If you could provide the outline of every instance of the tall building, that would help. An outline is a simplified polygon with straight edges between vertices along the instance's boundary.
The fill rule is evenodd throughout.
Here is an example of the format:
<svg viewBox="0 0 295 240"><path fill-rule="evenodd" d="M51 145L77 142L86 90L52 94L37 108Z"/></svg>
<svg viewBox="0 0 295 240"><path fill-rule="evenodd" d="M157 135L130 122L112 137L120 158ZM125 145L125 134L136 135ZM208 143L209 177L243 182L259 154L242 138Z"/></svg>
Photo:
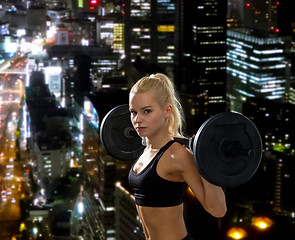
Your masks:
<svg viewBox="0 0 295 240"><path fill-rule="evenodd" d="M207 95L207 111L202 113L204 115L203 119L207 119L211 115L225 111L226 107L226 17L227 1L206 0L200 1L177 1L176 29L175 60L175 83L180 93L183 98L183 102L192 102L193 106L184 106L188 109L193 109L187 113L187 116L191 112L197 112L194 108L194 100L189 100L190 96L194 97L197 95ZM194 115L196 120L200 119L200 116Z"/></svg>
<svg viewBox="0 0 295 240"><path fill-rule="evenodd" d="M262 31L274 33L281 36L293 36L293 45L291 49L291 61L292 65L291 72L292 76L295 76L295 62L294 51L295 47L294 40L294 33L293 29L295 25L295 16L292 12L295 5L295 1L281 0L270 0L272 1L264 0L259 1L247 0L228 0L228 9L227 22L229 28L236 27L245 27L253 29L257 29Z"/></svg>
<svg viewBox="0 0 295 240"><path fill-rule="evenodd" d="M227 9L227 24L228 28L235 27L241 27L243 17L244 13L243 15L244 4L241 4L239 0L228 0L227 3L228 4Z"/></svg>
<svg viewBox="0 0 295 240"><path fill-rule="evenodd" d="M69 130L69 126L68 115L65 109L61 108L57 103L54 95L50 93L48 87L45 83L45 78L43 73L38 71L33 71L30 80L30 84L26 90L26 101L29 113L28 118L30 133L29 146L36 169L35 169L38 176L40 187L45 190L46 196L49 200L51 197L47 191L50 185L57 179L66 175L66 172L69 170L71 138Z"/></svg>
<svg viewBox="0 0 295 240"><path fill-rule="evenodd" d="M107 156L103 156L98 158L98 167L97 172L98 170L97 176L98 174L97 192L99 195L99 217L100 221L99 224L103 225L105 239L114 239L115 235L115 226L114 222L115 214L114 201L115 179L115 168L116 168L115 164L115 160Z"/></svg>
<svg viewBox="0 0 295 240"><path fill-rule="evenodd" d="M288 93L290 88L290 71L291 67L290 60L290 51L291 39L288 37L282 37L261 31L243 28L228 30L227 34L228 36L227 40L228 44L227 59L228 87L227 91L230 108L232 110L242 112L242 103L249 97L255 97L281 101L285 100L286 93Z"/></svg>
<svg viewBox="0 0 295 240"><path fill-rule="evenodd" d="M149 63L156 64L162 68L164 72L166 72L170 78L173 78L174 39L175 33L175 0L165 0L159 1L153 0L149 1L139 0L130 0L132 1L127 1L123 4L124 8L123 15L124 13L125 33L125 48L126 62L129 63L133 62L138 58L139 58Z"/></svg>
<svg viewBox="0 0 295 240"><path fill-rule="evenodd" d="M116 233L116 239L125 240L144 240L145 238L142 227L135 205L135 200L133 195L126 189L124 187L121 182L117 182L115 189L115 203L116 215L115 219Z"/></svg>
<svg viewBox="0 0 295 240"><path fill-rule="evenodd" d="M264 161L260 164L264 167L259 168L264 172L264 179L269 179L270 185L261 191L267 191L269 196L273 202L272 205L275 213L279 214L283 212L293 212L294 206L294 198L290 196L291 187L294 180L294 156L295 146L294 123L293 125L294 117L295 105L288 103L277 103L271 100L259 98L250 98L244 103L243 110L243 114L251 119L257 127L260 133L264 146Z"/></svg>
<svg viewBox="0 0 295 240"><path fill-rule="evenodd" d="M235 19L239 23L239 27L246 27L260 30L265 31L270 31L275 32L279 31L278 28L278 23L277 19L278 13L278 6L280 5L280 1L276 0L262 0L258 1L252 0L228 0L228 18Z"/></svg>
<svg viewBox="0 0 295 240"><path fill-rule="evenodd" d="M264 147L264 151L274 151L282 153L286 155L293 156L295 151L295 139L293 121L295 108L294 104L284 103L277 103L271 100L259 98L250 98L244 103L243 110L243 114L248 117L254 122L258 129L260 133Z"/></svg>
<svg viewBox="0 0 295 240"><path fill-rule="evenodd" d="M291 49L291 76L295 76L295 72L294 41L294 31L293 31L295 19L294 14L292 14L295 5L295 1L281 0L263 0L259 1L247 0L228 0L228 9L227 22L229 28L236 27L242 27L254 29L271 33L281 36L289 36L293 38ZM289 98L287 101L292 102ZM287 95L290 94L286 92Z"/></svg>

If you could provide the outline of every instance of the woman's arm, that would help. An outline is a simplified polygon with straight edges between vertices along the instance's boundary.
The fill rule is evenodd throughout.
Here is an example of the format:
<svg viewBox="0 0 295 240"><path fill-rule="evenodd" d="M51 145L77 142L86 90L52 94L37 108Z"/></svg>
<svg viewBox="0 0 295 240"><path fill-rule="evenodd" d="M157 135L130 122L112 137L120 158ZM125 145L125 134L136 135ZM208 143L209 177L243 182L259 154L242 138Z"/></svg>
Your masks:
<svg viewBox="0 0 295 240"><path fill-rule="evenodd" d="M223 217L227 210L225 196L223 189L221 187L214 185L207 181L201 176L196 167L194 163L193 158L190 152L185 147L181 151L177 151L177 157L181 174L183 178L191 189L206 211L210 213L213 217Z"/></svg>
<svg viewBox="0 0 295 240"><path fill-rule="evenodd" d="M204 191L203 195L203 199L204 199L202 204L206 211L207 211L212 215L215 217L223 217L226 213L227 210L225 196L223 189L221 187L214 185L207 181L201 176L200 176L203 187L203 191ZM198 197L198 193L199 192L195 193L193 183L191 188L195 195Z"/></svg>

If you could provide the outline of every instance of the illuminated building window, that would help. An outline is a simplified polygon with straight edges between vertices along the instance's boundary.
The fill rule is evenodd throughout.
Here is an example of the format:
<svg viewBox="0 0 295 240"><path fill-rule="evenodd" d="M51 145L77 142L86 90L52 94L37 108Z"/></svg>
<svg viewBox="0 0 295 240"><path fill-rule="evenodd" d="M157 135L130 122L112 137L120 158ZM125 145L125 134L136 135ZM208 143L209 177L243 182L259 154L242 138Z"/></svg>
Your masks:
<svg viewBox="0 0 295 240"><path fill-rule="evenodd" d="M158 32L174 32L175 30L175 26L173 25L158 25L157 28Z"/></svg>
<svg viewBox="0 0 295 240"><path fill-rule="evenodd" d="M83 8L84 6L84 1L82 0L78 0L78 6L79 8Z"/></svg>
<svg viewBox="0 0 295 240"><path fill-rule="evenodd" d="M150 11L151 7L150 4L143 0L132 0L130 6L131 4L131 17L150 17Z"/></svg>
<svg viewBox="0 0 295 240"><path fill-rule="evenodd" d="M114 51L117 52L124 52L124 44L125 46L124 37L124 24L114 24L114 37L113 41Z"/></svg>

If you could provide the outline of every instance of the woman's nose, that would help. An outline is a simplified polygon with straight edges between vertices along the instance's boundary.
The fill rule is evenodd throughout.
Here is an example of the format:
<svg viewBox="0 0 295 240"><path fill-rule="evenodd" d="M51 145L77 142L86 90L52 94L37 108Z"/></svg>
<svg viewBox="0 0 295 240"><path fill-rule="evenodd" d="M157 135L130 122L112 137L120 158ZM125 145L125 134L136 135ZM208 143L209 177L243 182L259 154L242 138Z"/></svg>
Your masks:
<svg viewBox="0 0 295 240"><path fill-rule="evenodd" d="M138 113L135 118L135 122L138 123L142 121L141 118L141 117Z"/></svg>

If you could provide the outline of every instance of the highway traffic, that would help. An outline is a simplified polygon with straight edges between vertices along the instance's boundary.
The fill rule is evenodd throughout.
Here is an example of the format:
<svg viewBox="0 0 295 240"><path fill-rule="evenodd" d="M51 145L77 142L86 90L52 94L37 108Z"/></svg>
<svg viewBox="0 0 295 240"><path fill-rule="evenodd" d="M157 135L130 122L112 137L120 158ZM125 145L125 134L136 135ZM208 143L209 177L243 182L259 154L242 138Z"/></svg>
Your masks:
<svg viewBox="0 0 295 240"><path fill-rule="evenodd" d="M22 169L22 162L17 159L17 152L20 149L15 145L22 144L17 138L20 133L18 129L20 108L21 100L24 94L24 86L23 81L24 75L12 74L6 74L0 74L0 189L1 193L0 202L0 239L2 240L11 239L14 234L18 232L20 216L21 217L19 200L23 197L24 177Z"/></svg>

